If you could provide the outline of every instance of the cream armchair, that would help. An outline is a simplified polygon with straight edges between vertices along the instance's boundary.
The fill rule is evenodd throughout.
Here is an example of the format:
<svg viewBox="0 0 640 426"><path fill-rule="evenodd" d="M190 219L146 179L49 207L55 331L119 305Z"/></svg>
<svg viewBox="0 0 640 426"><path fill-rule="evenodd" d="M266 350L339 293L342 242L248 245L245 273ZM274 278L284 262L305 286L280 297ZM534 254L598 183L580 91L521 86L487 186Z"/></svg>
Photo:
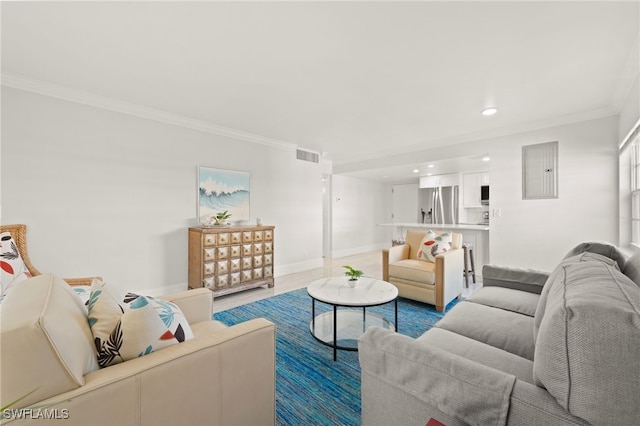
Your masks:
<svg viewBox="0 0 640 426"><path fill-rule="evenodd" d="M399 289L399 296L435 305L438 312L443 312L447 304L462 293L464 267L463 262L462 235L458 233L451 233L452 237L451 249L435 257L437 262L433 263L418 259L418 253L422 239L427 234L428 230L408 230L406 236L406 243L400 246L396 246L383 250L382 254L383 280L391 283ZM440 235L442 231L433 231Z"/></svg>

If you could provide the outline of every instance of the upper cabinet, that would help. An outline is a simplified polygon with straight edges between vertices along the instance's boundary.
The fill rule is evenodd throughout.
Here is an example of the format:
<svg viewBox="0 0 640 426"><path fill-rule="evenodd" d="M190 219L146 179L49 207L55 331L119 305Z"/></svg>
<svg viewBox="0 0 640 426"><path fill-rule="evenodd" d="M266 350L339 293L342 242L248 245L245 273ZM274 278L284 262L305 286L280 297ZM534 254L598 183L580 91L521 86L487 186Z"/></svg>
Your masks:
<svg viewBox="0 0 640 426"><path fill-rule="evenodd" d="M484 185L489 185L489 172L482 172L480 173L471 173L463 174L463 207L483 207L481 201L481 187Z"/></svg>
<svg viewBox="0 0 640 426"><path fill-rule="evenodd" d="M450 174L446 174L430 176L420 176L420 188L434 188L446 186L456 186L460 185L460 175L457 173Z"/></svg>

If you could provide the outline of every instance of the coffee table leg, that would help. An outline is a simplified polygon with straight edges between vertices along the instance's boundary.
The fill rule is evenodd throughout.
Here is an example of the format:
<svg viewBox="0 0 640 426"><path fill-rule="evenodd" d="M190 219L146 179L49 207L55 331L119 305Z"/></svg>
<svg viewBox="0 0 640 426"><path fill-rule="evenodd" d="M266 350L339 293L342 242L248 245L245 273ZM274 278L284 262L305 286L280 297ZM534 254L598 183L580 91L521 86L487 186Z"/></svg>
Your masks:
<svg viewBox="0 0 640 426"><path fill-rule="evenodd" d="M312 335L316 336L315 335L315 299L312 298L312 331L313 329Z"/></svg>
<svg viewBox="0 0 640 426"><path fill-rule="evenodd" d="M395 302L395 331L398 332L398 306L397 299L398 301L397 297L394 302Z"/></svg>
<svg viewBox="0 0 640 426"><path fill-rule="evenodd" d="M337 361L337 306L333 304L333 320L334 324L333 335L333 343L334 357L334 361Z"/></svg>

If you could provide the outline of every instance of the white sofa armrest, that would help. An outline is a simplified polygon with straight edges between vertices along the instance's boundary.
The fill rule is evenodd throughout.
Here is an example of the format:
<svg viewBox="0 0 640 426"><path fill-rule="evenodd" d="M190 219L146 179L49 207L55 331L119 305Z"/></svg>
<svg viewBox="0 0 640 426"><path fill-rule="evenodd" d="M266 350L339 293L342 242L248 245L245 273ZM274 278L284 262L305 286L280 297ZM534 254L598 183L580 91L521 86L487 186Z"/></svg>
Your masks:
<svg viewBox="0 0 640 426"><path fill-rule="evenodd" d="M362 373L362 424L426 424L431 417L447 425L480 424L505 425L509 409L509 400L515 381L515 376L501 372L391 331L371 326L359 340L358 344L360 365Z"/></svg>
<svg viewBox="0 0 640 426"><path fill-rule="evenodd" d="M150 354L90 373L85 376L85 385L42 401L36 405L67 414L70 424L113 425L117 424L148 425L275 424L275 325L262 317L224 328L214 321L197 324L195 338ZM8 422L12 424L31 424L39 421L26 418Z"/></svg>
<svg viewBox="0 0 640 426"><path fill-rule="evenodd" d="M189 324L193 324L199 322L211 320L213 315L213 293L209 290L205 288L200 288L162 296L159 297L159 298L173 302L179 307L184 314Z"/></svg>

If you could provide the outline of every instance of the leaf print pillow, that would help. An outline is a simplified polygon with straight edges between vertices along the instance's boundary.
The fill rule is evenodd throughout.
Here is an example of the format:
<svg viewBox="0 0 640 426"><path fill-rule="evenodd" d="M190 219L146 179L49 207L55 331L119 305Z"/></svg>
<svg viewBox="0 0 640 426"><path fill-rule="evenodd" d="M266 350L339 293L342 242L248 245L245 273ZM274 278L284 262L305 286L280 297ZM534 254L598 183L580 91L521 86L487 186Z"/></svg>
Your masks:
<svg viewBox="0 0 640 426"><path fill-rule="evenodd" d="M121 305L105 288L105 284L99 280L94 280L89 305L88 320L93 333L98 359L98 363L102 368L148 354L152 352L193 338L193 334L187 320L181 310L174 303L129 293L125 299L125 304Z"/></svg>
<svg viewBox="0 0 640 426"><path fill-rule="evenodd" d="M31 276L19 252L10 232L0 233L0 299L0 302L16 284L31 277Z"/></svg>
<svg viewBox="0 0 640 426"><path fill-rule="evenodd" d="M437 235L433 230L429 230L422 240L417 255L417 259L435 263L436 261L436 256L450 250L452 241L452 235L448 232L444 232Z"/></svg>

